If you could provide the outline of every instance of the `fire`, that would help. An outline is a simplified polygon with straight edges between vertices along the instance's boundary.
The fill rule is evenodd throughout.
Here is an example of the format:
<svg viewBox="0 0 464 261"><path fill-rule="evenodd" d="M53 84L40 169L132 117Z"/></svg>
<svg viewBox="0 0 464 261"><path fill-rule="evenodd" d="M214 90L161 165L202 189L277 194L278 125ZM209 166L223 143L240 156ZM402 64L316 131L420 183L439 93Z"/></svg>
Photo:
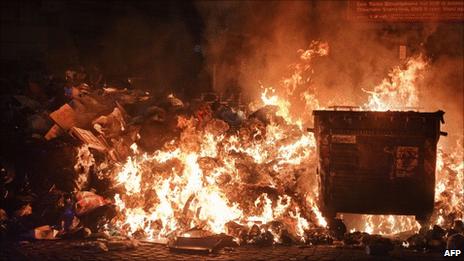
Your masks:
<svg viewBox="0 0 464 261"><path fill-rule="evenodd" d="M301 120L292 118L290 100L279 95L293 93L298 85L307 84L303 75L309 70L309 62L313 57L327 55L329 45L314 41L309 50L301 51L300 58L304 65L295 64L293 72L289 79L284 79L282 87L278 92L272 88L265 88L261 96L261 106L271 105L277 107L276 115L282 118L284 122L272 122L266 125L256 122L256 126L246 126L232 133L222 129L215 129L215 122L210 122L201 127L195 118L180 117L177 126L183 130L179 139L171 141L170 145L150 155L139 152L134 145L133 155L114 171L114 182L122 192L115 196L115 202L120 212L116 225L130 235L141 233L148 238L162 238L193 227L199 227L215 233L226 232L226 224L231 221L247 226L281 220L294 225L296 234L302 238L305 229L315 226L326 226L327 224L316 205L317 191L312 187L298 187L295 171L310 179L314 179L315 140L313 135L303 130ZM306 198L311 199L305 202L284 191L291 189L305 190ZM290 79L295 80L290 91ZM303 214L302 208L311 213ZM266 192L260 192L263 188Z"/></svg>
<svg viewBox="0 0 464 261"><path fill-rule="evenodd" d="M312 66L312 61L317 57L327 56L329 53L329 46L327 42L313 41L307 50L298 50L299 55L299 62L289 65L289 75L283 78L278 89L271 87L265 87L261 86L262 90L261 99L263 105L270 105L277 106L278 110L276 114L284 118L288 123L302 125L303 117L307 120L311 118L311 114L312 110L321 108L316 96L316 91L311 82L311 77L314 72ZM302 114L302 107L304 109Z"/></svg>
<svg viewBox="0 0 464 261"><path fill-rule="evenodd" d="M139 165L130 158L129 158L126 164L125 164L117 177L117 184L124 184L126 191L129 195L136 193L139 193L141 188L141 177L138 169Z"/></svg>
<svg viewBox="0 0 464 261"><path fill-rule="evenodd" d="M416 232L420 230L420 225L413 216L406 216L384 215L360 215L358 218L360 224L364 224L360 227L355 227L354 230L360 230L369 233L384 235L389 235L396 234L401 232L410 231Z"/></svg>
<svg viewBox="0 0 464 261"><path fill-rule="evenodd" d="M117 173L115 180L124 187L124 194L117 195L115 199L124 220L122 226L128 225L128 233L133 234L141 229L146 233L152 232L148 237L164 237L179 228L187 229L196 225L216 233L225 232L225 224L230 221L245 222L250 221L266 223L282 216L290 209L291 198L288 196L280 197L273 201L266 194L262 194L255 200L254 211L250 211L236 202L229 200L235 197L233 188L228 186L235 186L242 182L242 176L238 172L236 162L240 158L235 158L232 154L240 153L249 157L248 161L255 164L269 164L272 159L278 159L270 165L276 170L283 170L287 164L299 165L309 154L307 146L311 145L308 136L303 136L294 143L271 150L273 142L271 135L260 141L254 141L244 148L235 135L227 138L223 136L215 137L209 134L203 134L200 143L208 142L208 145L198 146L196 151L186 148L170 152L162 151L156 152L154 156L145 155L130 157ZM271 187L278 186L279 179L266 177L270 180L262 180ZM149 191L153 191L158 202L152 202L143 195ZM215 161L209 163L217 166L207 166L201 163L214 157ZM152 229L153 224L160 224L161 228L157 231ZM260 154L261 150L268 150L269 154ZM153 204L150 208L146 208L148 203ZM223 156L222 160L219 155Z"/></svg>
<svg viewBox="0 0 464 261"><path fill-rule="evenodd" d="M255 129L257 133L231 134L213 135L204 129L190 126L184 130L186 135L200 143L189 146L179 146L174 150L160 150L151 155L136 152L116 171L115 184L122 186L123 193L116 195L115 200L121 214L117 225L126 229L128 234L143 233L149 238L165 237L178 229L187 229L193 227L201 227L215 233L225 232L226 223L232 221L242 224L258 223L263 224L279 219L290 218L300 227L296 231L301 237L311 222L303 217L295 199L286 194L276 196L271 196L266 193L258 194L252 205L242 201L244 195L237 195L237 190L246 190L248 186L267 187L272 190L285 190L287 186L296 186L292 172L296 170L305 171L309 174L313 166L308 166L309 158L314 156L315 143L312 135L290 125L282 126L271 124L264 129ZM319 225L327 225L313 202L311 208L317 217L313 222ZM254 176L246 166L256 165L255 171L262 171L260 180L254 180ZM147 198L147 193L152 193L151 198ZM257 135L264 136L258 139ZM195 128L193 132L190 128Z"/></svg>
<svg viewBox="0 0 464 261"><path fill-rule="evenodd" d="M422 56L417 56L419 57L412 58L407 61L405 69L399 66L394 68L389 74L389 78L384 80L371 91L364 91L370 94L367 102L364 106L365 109L377 111L398 110L405 110L413 108L417 108L419 104L418 89L416 86L416 81L420 79L427 66L427 63Z"/></svg>
<svg viewBox="0 0 464 261"><path fill-rule="evenodd" d="M195 227L218 233L227 232L227 223L234 222L250 228L253 224L266 224L272 221L280 221L304 241L304 231L312 227L326 227L327 223L317 205L318 191L316 179L316 144L314 136L303 129L303 122L309 121L308 115L300 112L302 103L306 114L321 107L317 98L317 93L310 80L313 71L310 63L315 57L329 55L328 43L313 42L308 50L300 50L299 62L291 66L291 75L283 79L279 88L263 88L260 101L253 104L252 109L273 105L279 118L272 120L269 124L253 121L233 132L221 127L219 120L213 120L200 124L196 117L179 117L177 126L181 132L180 137L169 142L161 149L151 154L140 152L134 143L131 156L115 166L110 174L118 191L113 200L120 213L114 220L113 225L127 235L159 240ZM394 68L387 79L370 91L364 91L370 94L364 108L370 110L408 109L419 105L419 95L415 85L428 64L423 57L409 59L404 68L398 67ZM438 153L436 200L439 207L439 216L434 220L439 223L450 222L445 218L450 215L463 218L464 189L462 151L462 145L457 153L447 154L440 148ZM418 230L421 226L411 217L399 217L390 215L378 216L364 215L360 218L365 226L359 229L367 232L387 234L410 230ZM279 236L270 229L278 243Z"/></svg>
<svg viewBox="0 0 464 261"><path fill-rule="evenodd" d="M453 152L449 153L439 143L437 151L435 198L435 210L431 220L431 224L445 225L450 226L455 219L464 219L464 189L463 168L464 164L462 138L458 142L458 145ZM364 91L370 94L368 101L364 106L365 109L381 111L394 110L408 110L419 107L420 103L417 81L422 78L428 65L427 61L421 56L409 58L403 68L399 66L394 68L389 74L389 78L384 80L371 91ZM369 233L388 234L393 234L405 231L418 231L420 226L413 216L371 215L363 215L360 217L365 228L359 228Z"/></svg>
<svg viewBox="0 0 464 261"><path fill-rule="evenodd" d="M437 154L437 166L435 199L436 205L436 212L434 218L436 224L450 226L455 219L464 219L464 155L463 140L461 137L458 141L454 151L450 152L448 151L439 144Z"/></svg>
<svg viewBox="0 0 464 261"><path fill-rule="evenodd" d="M76 181L77 187L79 189L83 187L87 184L88 180L88 176L91 169L95 164L95 160L92 155L92 154L89 149L88 146L84 145L84 146L78 148L76 158L77 158L76 163L74 167L74 169L78 176Z"/></svg>
<svg viewBox="0 0 464 261"><path fill-rule="evenodd" d="M264 88L264 90L261 95L261 98L263 105L270 105L277 106L278 108L276 115L283 117L287 122L291 122L291 118L289 110L290 104L291 103L287 100L279 98L279 96L275 94L275 90L271 87L269 88Z"/></svg>

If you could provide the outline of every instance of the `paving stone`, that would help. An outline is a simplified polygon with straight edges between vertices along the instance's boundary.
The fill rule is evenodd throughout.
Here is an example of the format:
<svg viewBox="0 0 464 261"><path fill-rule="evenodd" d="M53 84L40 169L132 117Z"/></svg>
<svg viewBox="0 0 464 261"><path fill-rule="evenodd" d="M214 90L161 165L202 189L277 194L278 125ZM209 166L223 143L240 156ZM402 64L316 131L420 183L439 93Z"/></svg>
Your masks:
<svg viewBox="0 0 464 261"><path fill-rule="evenodd" d="M209 261L224 260L290 260L294 261L307 260L335 261L342 260L437 260L442 260L442 253L425 253L417 252L401 249L395 249L389 256L381 257L374 257L366 255L363 249L337 247L331 246L281 246L267 247L245 246L235 248L231 251L220 250L216 253L203 255L171 252L166 246L157 244L141 244L136 250L126 250L102 252L96 251L85 251L74 246L73 245L81 241L61 240L54 241L38 241L20 244L16 242L4 242L0 243L0 260L110 260L205 260Z"/></svg>

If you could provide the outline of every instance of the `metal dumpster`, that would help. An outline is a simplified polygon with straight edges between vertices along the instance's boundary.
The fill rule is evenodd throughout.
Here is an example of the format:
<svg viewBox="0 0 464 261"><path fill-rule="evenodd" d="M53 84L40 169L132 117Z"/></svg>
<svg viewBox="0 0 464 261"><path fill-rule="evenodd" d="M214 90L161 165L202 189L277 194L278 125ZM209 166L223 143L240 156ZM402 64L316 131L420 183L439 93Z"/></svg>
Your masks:
<svg viewBox="0 0 464 261"><path fill-rule="evenodd" d="M314 132L317 142L319 187L320 191L320 207L326 218L333 219L338 212L348 213L410 215L415 215L417 220L421 222L426 222L432 213L434 205L435 172L436 160L436 150L439 137L446 133L440 132L440 123L443 123L443 111L428 113L409 111L389 111L385 112L341 110L319 110L313 112L314 118Z"/></svg>

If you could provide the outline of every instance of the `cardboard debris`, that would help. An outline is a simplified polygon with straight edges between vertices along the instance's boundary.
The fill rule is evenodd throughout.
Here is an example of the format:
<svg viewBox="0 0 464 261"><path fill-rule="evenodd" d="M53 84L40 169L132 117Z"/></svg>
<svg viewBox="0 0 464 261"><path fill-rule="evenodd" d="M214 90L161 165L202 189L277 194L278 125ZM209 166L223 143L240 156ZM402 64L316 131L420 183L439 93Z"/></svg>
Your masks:
<svg viewBox="0 0 464 261"><path fill-rule="evenodd" d="M61 136L64 132L62 128L58 125L56 124L54 124L44 136L47 141L55 138Z"/></svg>
<svg viewBox="0 0 464 261"><path fill-rule="evenodd" d="M81 191L76 194L76 214L79 216L97 208L108 204L109 202L102 197L92 192L88 191Z"/></svg>
<svg viewBox="0 0 464 261"><path fill-rule="evenodd" d="M111 113L107 115L103 115L94 120L92 123L95 130L106 137L110 138L120 136L121 132L125 130L126 126L123 115L122 111L116 106Z"/></svg>
<svg viewBox="0 0 464 261"><path fill-rule="evenodd" d="M87 130L76 127L72 127L70 131L71 135L80 140L84 143L90 148L97 149L95 150L102 151L106 151L107 149L103 142L98 138L91 132Z"/></svg>
<svg viewBox="0 0 464 261"><path fill-rule="evenodd" d="M62 106L57 110L53 112L49 115L52 120L56 122L59 126L65 130L68 130L76 125L77 121L77 117L76 113L72 107L68 104L65 104Z"/></svg>

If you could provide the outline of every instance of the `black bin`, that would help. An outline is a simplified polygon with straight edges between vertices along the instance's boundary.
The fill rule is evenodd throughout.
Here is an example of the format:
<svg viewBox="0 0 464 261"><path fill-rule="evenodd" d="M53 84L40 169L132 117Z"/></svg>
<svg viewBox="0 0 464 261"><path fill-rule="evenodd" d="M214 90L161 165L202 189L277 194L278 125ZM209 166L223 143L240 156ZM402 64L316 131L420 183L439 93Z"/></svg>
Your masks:
<svg viewBox="0 0 464 261"><path fill-rule="evenodd" d="M364 111L317 110L313 112L314 118L314 132L317 142L319 187L320 191L320 209L328 219L334 218L337 212L349 213L372 214L415 215L419 222L427 222L433 212L434 204L435 172L437 143L441 134L440 125L443 121L444 111L433 112L395 111L380 112Z"/></svg>

